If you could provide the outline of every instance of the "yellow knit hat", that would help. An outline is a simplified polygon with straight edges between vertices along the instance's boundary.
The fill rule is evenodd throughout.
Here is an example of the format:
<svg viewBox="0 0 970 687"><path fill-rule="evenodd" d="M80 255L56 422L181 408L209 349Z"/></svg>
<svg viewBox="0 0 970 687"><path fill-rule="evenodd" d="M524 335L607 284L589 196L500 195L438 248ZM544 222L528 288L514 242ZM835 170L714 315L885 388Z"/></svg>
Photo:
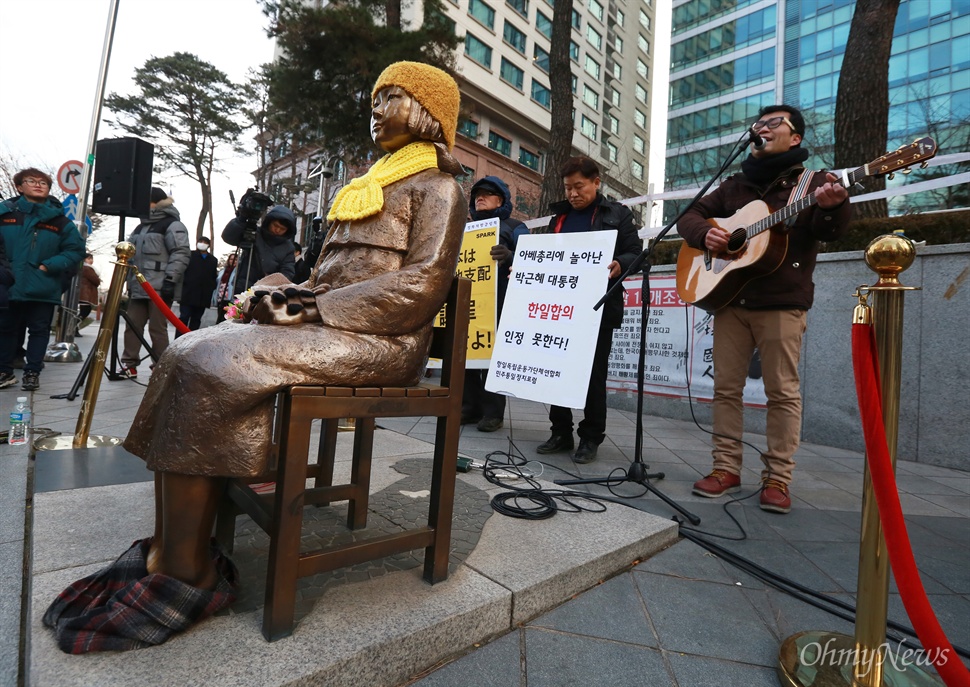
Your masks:
<svg viewBox="0 0 970 687"><path fill-rule="evenodd" d="M377 79L372 92L372 98L383 88L394 86L400 87L420 103L441 126L448 149L452 148L454 144L460 103L460 94L455 80L446 72L430 65L416 62L401 61L389 65Z"/></svg>

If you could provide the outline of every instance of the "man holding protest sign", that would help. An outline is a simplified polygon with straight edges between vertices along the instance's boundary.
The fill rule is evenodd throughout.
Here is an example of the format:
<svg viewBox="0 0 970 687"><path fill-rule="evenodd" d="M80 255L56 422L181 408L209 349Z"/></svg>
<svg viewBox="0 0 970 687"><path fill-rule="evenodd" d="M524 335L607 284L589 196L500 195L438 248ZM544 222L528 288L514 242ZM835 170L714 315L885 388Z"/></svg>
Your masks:
<svg viewBox="0 0 970 687"><path fill-rule="evenodd" d="M476 221L494 218L499 218L499 230L498 243L491 247L490 257L496 262L497 280L496 322L500 318L509 280L509 271L513 260L515 247L519 236L528 233L527 227L520 221L510 219L512 209L510 192L506 183L496 176L486 176L475 183L471 189L470 212L472 219ZM461 424L477 423L477 430L484 432L493 432L503 427L503 420L506 400L504 395L491 392L484 389L488 369L466 369L462 403Z"/></svg>
<svg viewBox="0 0 970 687"><path fill-rule="evenodd" d="M606 198L600 191L600 170L593 160L585 156L569 158L560 171L567 200L550 205L553 217L547 228L535 233L571 233L616 230L617 236L612 258L608 266L611 287L641 253L643 246L629 208ZM578 425L579 445L570 458L577 463L588 463L595 460L598 447L605 438L606 416L606 385L609 355L612 347L613 330L621 326L623 317L623 286L613 292L604 305L587 392L583 419ZM551 437L536 449L538 454L550 454L570 450L574 448L572 412L569 408L553 405L550 409Z"/></svg>

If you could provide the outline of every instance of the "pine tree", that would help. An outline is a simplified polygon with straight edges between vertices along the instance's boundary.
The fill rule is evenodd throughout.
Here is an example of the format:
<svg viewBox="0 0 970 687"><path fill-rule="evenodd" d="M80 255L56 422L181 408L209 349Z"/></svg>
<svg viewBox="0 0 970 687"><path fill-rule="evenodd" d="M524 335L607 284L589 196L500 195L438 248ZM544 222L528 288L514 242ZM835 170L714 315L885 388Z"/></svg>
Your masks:
<svg viewBox="0 0 970 687"><path fill-rule="evenodd" d="M204 235L205 219L209 217L210 235L214 240L211 212L212 202L211 179L220 159L216 152L228 147L240 153L238 142L244 127L236 117L243 103L238 86L229 80L225 73L191 53L177 52L170 56L149 59L135 71L135 81L138 91L131 95L110 94L105 104L118 118L112 122L126 132L154 143L155 166L162 169L171 168L200 183L202 205L197 224L196 237Z"/></svg>
<svg viewBox="0 0 970 687"><path fill-rule="evenodd" d="M311 143L327 150L340 151L348 161L360 161L376 150L367 137L371 108L371 88L382 70L393 61L407 60L425 62L452 72L458 40L443 14L439 0L427 0L423 3L424 15L420 26L408 26L402 20L402 0L354 0L330 4L321 9L292 0L263 0L264 11L272 20L270 35L276 38L280 56L267 70L270 80L270 110L281 129L294 135L294 145Z"/></svg>
<svg viewBox="0 0 970 687"><path fill-rule="evenodd" d="M560 168L572 156L573 118L572 74L569 53L571 31L572 3L559 3L554 7L550 45L550 69L551 115L550 138L540 197L539 214L547 213L549 204L561 200L564 196L562 180L559 174Z"/></svg>

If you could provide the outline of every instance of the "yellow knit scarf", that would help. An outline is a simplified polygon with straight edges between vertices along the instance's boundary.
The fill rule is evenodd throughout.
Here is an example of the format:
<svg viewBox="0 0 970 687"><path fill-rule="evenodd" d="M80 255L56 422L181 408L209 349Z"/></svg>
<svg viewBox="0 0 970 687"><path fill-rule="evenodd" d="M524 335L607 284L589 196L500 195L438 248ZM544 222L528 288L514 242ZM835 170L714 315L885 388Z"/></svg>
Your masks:
<svg viewBox="0 0 970 687"><path fill-rule="evenodd" d="M329 221L345 221L358 220L379 213L384 205L383 187L424 170L437 167L437 154L434 145L427 141L418 141L385 156L375 163L365 175L354 179L337 193L327 217Z"/></svg>

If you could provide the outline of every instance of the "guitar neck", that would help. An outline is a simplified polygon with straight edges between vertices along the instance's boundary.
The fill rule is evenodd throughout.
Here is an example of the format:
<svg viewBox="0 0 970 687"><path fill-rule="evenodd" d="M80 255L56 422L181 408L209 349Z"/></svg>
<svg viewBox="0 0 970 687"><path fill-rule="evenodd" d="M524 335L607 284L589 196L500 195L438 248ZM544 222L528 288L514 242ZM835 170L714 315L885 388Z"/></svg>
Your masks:
<svg viewBox="0 0 970 687"><path fill-rule="evenodd" d="M746 232L749 238L757 235L809 208L817 202L814 193L809 194L771 214L763 219L747 227ZM849 187L868 175L867 164L848 173ZM843 185L842 180L834 182Z"/></svg>

